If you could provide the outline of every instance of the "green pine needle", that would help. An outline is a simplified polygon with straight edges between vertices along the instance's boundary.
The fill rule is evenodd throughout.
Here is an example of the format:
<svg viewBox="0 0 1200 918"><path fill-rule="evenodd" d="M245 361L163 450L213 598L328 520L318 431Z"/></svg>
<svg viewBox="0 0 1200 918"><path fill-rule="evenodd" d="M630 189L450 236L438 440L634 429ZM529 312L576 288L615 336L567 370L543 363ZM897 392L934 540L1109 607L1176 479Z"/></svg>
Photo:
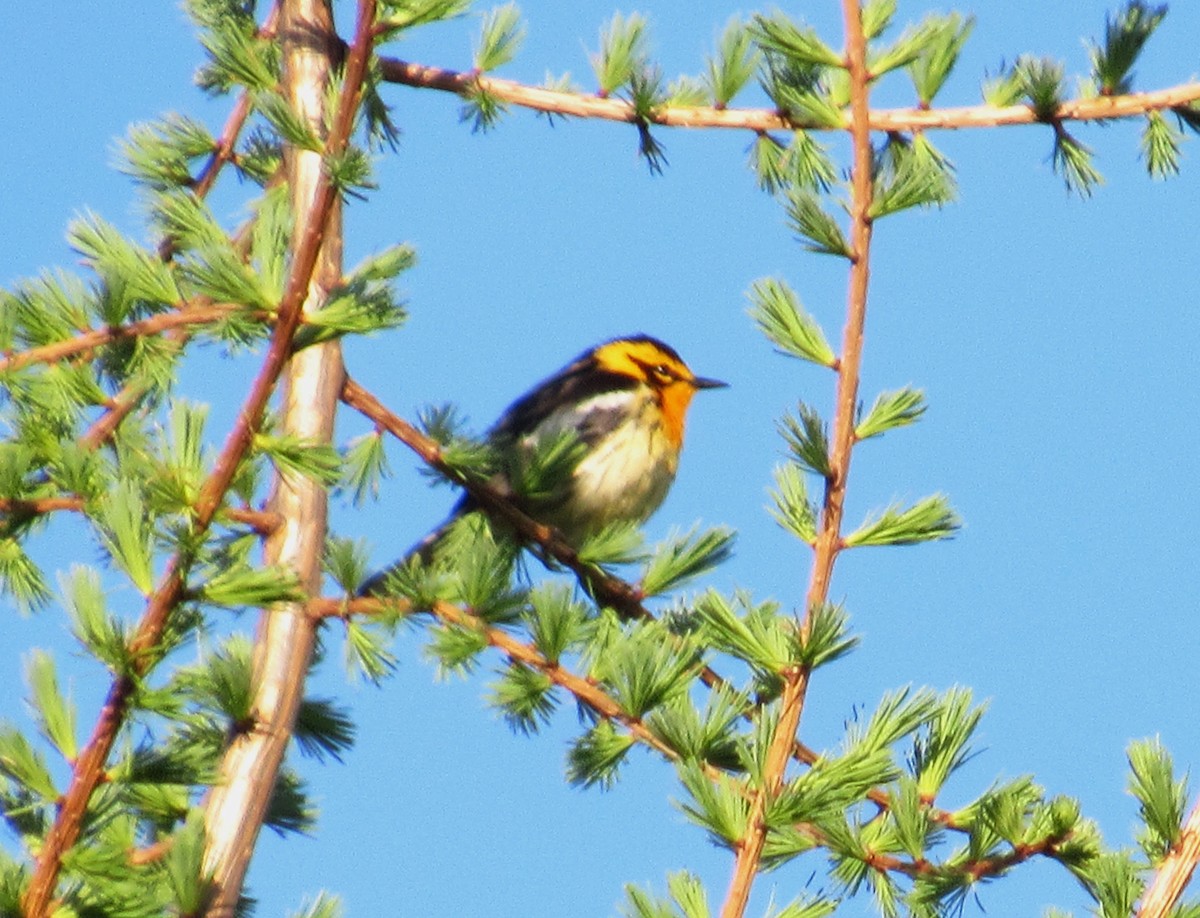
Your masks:
<svg viewBox="0 0 1200 918"><path fill-rule="evenodd" d="M743 595L736 598L744 613L740 616L724 597L710 589L696 603L696 615L702 625L706 639L718 650L743 660L759 673L769 676L777 674L801 662L801 650L795 621L779 614L777 606L771 602L753 607Z"/></svg>
<svg viewBox="0 0 1200 918"><path fill-rule="evenodd" d="M0 591L11 598L24 612L44 607L50 600L50 592L40 568L24 550L16 538L4 537L0 539Z"/></svg>
<svg viewBox="0 0 1200 918"><path fill-rule="evenodd" d="M514 3L508 3L484 13L480 36L474 50L474 68L481 73L492 71L510 62L515 56L526 35L526 28L522 21L519 7Z"/></svg>
<svg viewBox="0 0 1200 918"><path fill-rule="evenodd" d="M679 807L690 820L708 832L712 842L718 846L732 850L745 838L749 820L749 797L742 782L722 773L711 780L696 763L685 763L679 767L679 778L691 797L690 802L679 802Z"/></svg>
<svg viewBox="0 0 1200 918"><path fill-rule="evenodd" d="M196 598L213 605L228 608L261 607L275 603L301 601L306 597L293 570L281 567L256 568L243 564L225 566L213 575L205 577L195 593Z"/></svg>
<svg viewBox="0 0 1200 918"><path fill-rule="evenodd" d="M324 146L308 120L295 110L287 100L277 91L271 89L255 93L253 97L254 107L263 116L286 143L302 150L319 153L323 151Z"/></svg>
<svg viewBox="0 0 1200 918"><path fill-rule="evenodd" d="M137 300L143 308L148 305L163 307L176 305L181 298L172 273L162 259L125 239L113 226L94 214L86 213L70 223L67 234L70 245L92 263L98 274L110 285L120 284L127 287L126 298L130 301ZM118 324L129 317L124 314L108 314L103 317L110 324Z"/></svg>
<svg viewBox="0 0 1200 918"><path fill-rule="evenodd" d="M1016 66L1008 67L1002 65L997 75L985 77L982 86L982 95L986 104L1000 108L1012 106L1019 104L1025 96L1025 83L1021 72Z"/></svg>
<svg viewBox="0 0 1200 918"><path fill-rule="evenodd" d="M792 187L788 191L787 213L793 229L800 238L805 248L811 252L840 256L848 259L853 256L850 247L835 219L823 208L817 195L806 189Z"/></svg>
<svg viewBox="0 0 1200 918"><path fill-rule="evenodd" d="M472 4L471 0L390 0L382 6L377 29L381 32L381 36L392 37L398 32L428 24L443 21L464 15L469 11Z"/></svg>
<svg viewBox="0 0 1200 918"><path fill-rule="evenodd" d="M48 804L59 800L59 792L41 755L20 732L10 725L0 722L0 774L9 779L22 789Z"/></svg>
<svg viewBox="0 0 1200 918"><path fill-rule="evenodd" d="M525 735L535 734L548 723L557 705L553 682L546 674L523 664L514 662L504 669L499 680L492 682L489 703L500 711L510 728Z"/></svg>
<svg viewBox="0 0 1200 918"><path fill-rule="evenodd" d="M855 438L861 441L880 435L889 430L915 423L924 413L927 406L922 392L908 387L898 390L881 393L876 399L866 417L859 421L855 428Z"/></svg>
<svg viewBox="0 0 1200 918"><path fill-rule="evenodd" d="M669 106L688 107L698 107L706 105L710 99L710 93L704 82L697 78L687 75L680 75L669 83L662 97L662 103Z"/></svg>
<svg viewBox="0 0 1200 918"><path fill-rule="evenodd" d="M687 692L701 665L698 657L685 640L671 636L660 622L650 621L637 626L626 638L612 642L595 666L593 674L610 686L613 695L628 714L640 719L662 703Z"/></svg>
<svg viewBox="0 0 1200 918"><path fill-rule="evenodd" d="M1151 176L1155 178L1167 178L1178 174L1180 170L1180 147L1183 137L1182 131L1159 111L1147 113L1145 126L1141 139L1141 152Z"/></svg>
<svg viewBox="0 0 1200 918"><path fill-rule="evenodd" d="M131 126L127 139L119 143L120 167L122 171L153 189L185 187L192 182L192 164L194 160L211 155L216 148L215 139L203 124L186 116L172 113L158 121Z"/></svg>
<svg viewBox="0 0 1200 918"><path fill-rule="evenodd" d="M703 711L698 710L686 693L681 693L655 709L645 720L650 730L682 759L705 762L720 768L731 770L740 768L740 761L736 725L750 704L745 694L718 684L709 694Z"/></svg>
<svg viewBox="0 0 1200 918"><path fill-rule="evenodd" d="M1063 82L1064 68L1062 63L1048 58L1037 58L1022 55L1015 65L1015 77L1020 83L1024 95L1040 120L1049 121L1054 119L1063 100L1064 93Z"/></svg>
<svg viewBox="0 0 1200 918"><path fill-rule="evenodd" d="M831 368L836 366L837 360L820 326L814 318L803 309L798 297L786 282L772 277L753 282L749 296L751 303L750 315L763 333L782 352Z"/></svg>
<svg viewBox="0 0 1200 918"><path fill-rule="evenodd" d="M436 663L439 677L444 679L450 675L466 676L474 669L478 657L488 646L487 636L482 630L447 624L443 624L432 629L431 638L425 649L425 657Z"/></svg>
<svg viewBox="0 0 1200 918"><path fill-rule="evenodd" d="M813 65L825 67L845 68L845 60L822 41L811 27L799 25L780 11L769 15L756 14L749 28L752 36L763 49L781 54L791 62L802 65Z"/></svg>
<svg viewBox="0 0 1200 918"><path fill-rule="evenodd" d="M352 620L346 622L346 636L344 648L344 659L347 670L354 675L364 678L374 684L378 684L393 671L397 663L397 657L386 647L389 637L380 627L370 624Z"/></svg>
<svg viewBox="0 0 1200 918"><path fill-rule="evenodd" d="M209 891L210 883L203 875L203 860L205 836L203 810L197 806L189 811L184 826L172 836L172 842L164 862L174 905L173 911L183 915L195 914L201 911Z"/></svg>
<svg viewBox="0 0 1200 918"><path fill-rule="evenodd" d="M99 572L92 568L76 566L62 580L65 605L70 616L75 636L87 651L101 661L114 673L126 673L131 665L131 655L128 647L129 637L123 624L108 612Z"/></svg>
<svg viewBox="0 0 1200 918"><path fill-rule="evenodd" d="M1122 95L1132 91L1133 76L1132 69L1146 42L1166 16L1168 5L1150 6L1140 0L1130 0L1120 11L1106 17L1104 46L1093 44L1090 49L1093 77L1103 95Z"/></svg>
<svg viewBox="0 0 1200 918"><path fill-rule="evenodd" d="M799 636L799 650L801 662L814 669L841 658L853 650L859 643L859 637L849 633L849 616L841 606L828 603L815 605L810 616L808 634Z"/></svg>
<svg viewBox="0 0 1200 918"><path fill-rule="evenodd" d="M528 625L534 646L550 663L557 664L566 653L577 648L589 632L589 616L587 608L581 603L575 601L569 588L563 585L543 584L532 589L528 596L530 606L526 614Z"/></svg>
<svg viewBox="0 0 1200 918"><path fill-rule="evenodd" d="M1080 142L1060 125L1056 125L1052 161L1054 169L1063 179L1068 191L1083 197L1089 197L1095 188L1103 182L1103 177L1092 164L1092 151Z"/></svg>
<svg viewBox="0 0 1200 918"><path fill-rule="evenodd" d="M890 25L895 15L897 6L896 0L868 0L863 4L861 12L862 26L866 39L871 41L879 37Z"/></svg>
<svg viewBox="0 0 1200 918"><path fill-rule="evenodd" d="M642 592L647 596L658 596L677 589L688 581L704 574L731 558L735 533L726 527L717 527L698 533L695 528L684 534L674 534L667 541L656 546L643 571L640 583Z"/></svg>
<svg viewBox="0 0 1200 918"><path fill-rule="evenodd" d="M934 495L923 499L907 508L894 505L868 520L857 530L844 538L844 544L848 547L891 545L907 545L952 538L962 523L944 495Z"/></svg>
<svg viewBox="0 0 1200 918"><path fill-rule="evenodd" d="M1144 826L1139 832L1138 841L1152 866L1158 866L1179 840L1188 795L1186 779L1175 780L1171 756L1158 739L1133 742L1128 748L1127 755L1131 771L1129 790L1140 804L1139 813Z"/></svg>
<svg viewBox="0 0 1200 918"><path fill-rule="evenodd" d="M472 133L485 133L497 126L507 110L507 105L492 93L476 85L463 93L464 102L459 113L459 123L470 123Z"/></svg>
<svg viewBox="0 0 1200 918"><path fill-rule="evenodd" d="M142 496L134 484L126 480L117 483L108 499L101 504L95 520L107 552L119 569L123 571L142 594L148 596L153 590L152 546L153 542L152 515L148 513Z"/></svg>
<svg viewBox="0 0 1200 918"><path fill-rule="evenodd" d="M352 501L355 506L362 506L368 499L373 501L378 499L382 480L391 477L391 470L388 463L382 435L377 432L371 432L351 441L343 457L343 485L352 492Z"/></svg>
<svg viewBox="0 0 1200 918"><path fill-rule="evenodd" d="M74 761L77 754L76 723L76 713L74 705L62 695L58 687L54 661L47 653L36 649L27 660L26 677L32 693L31 702L43 734L67 761Z"/></svg>
<svg viewBox="0 0 1200 918"><path fill-rule="evenodd" d="M728 22L719 40L716 53L708 59L705 81L713 103L718 109L728 105L753 77L763 57L754 44L746 24L736 17Z"/></svg>
<svg viewBox="0 0 1200 918"><path fill-rule="evenodd" d="M813 408L800 401L797 411L797 415L785 414L779 423L779 431L787 443L795 459L804 469L824 478L829 478L832 474L829 457L829 445L826 424L814 407Z"/></svg>
<svg viewBox="0 0 1200 918"><path fill-rule="evenodd" d="M342 755L354 746L356 730L354 721L348 710L337 705L331 698L304 698L299 707L293 735L301 753L320 762L325 762L327 758L342 762Z"/></svg>
<svg viewBox="0 0 1200 918"><path fill-rule="evenodd" d="M643 560L646 555L643 536L636 524L628 522L617 522L608 525L598 531L589 533L577 548L578 559L588 564L601 565L634 563Z"/></svg>
<svg viewBox="0 0 1200 918"><path fill-rule="evenodd" d="M879 156L873 197L869 212L873 218L878 219L914 207L940 206L953 200L957 193L952 164L921 134L909 141L897 135L891 135Z"/></svg>
<svg viewBox="0 0 1200 918"><path fill-rule="evenodd" d="M275 435L260 433L254 439L255 449L266 455L281 471L296 473L327 486L335 485L342 476L342 457L332 445L288 435Z"/></svg>
<svg viewBox="0 0 1200 918"><path fill-rule="evenodd" d="M950 75L974 26L974 17L964 17L957 12L944 15L932 14L925 19L928 29L927 37L917 56L910 64L908 69L921 106L930 106Z"/></svg>
<svg viewBox="0 0 1200 918"><path fill-rule="evenodd" d="M600 50L591 56L591 62L602 96L610 95L629 82L633 75L646 69L647 63L647 21L642 15L635 13L625 17L617 12L600 32Z"/></svg>
<svg viewBox="0 0 1200 918"><path fill-rule="evenodd" d="M603 719L593 728L573 742L568 750L566 774L568 781L575 786L610 788L618 778L619 770L635 741L631 736L618 732L611 722Z"/></svg>
<svg viewBox="0 0 1200 918"><path fill-rule="evenodd" d="M343 918L344 908L341 898L329 892L321 891L309 902L303 903L301 911L293 913L289 918Z"/></svg>
<svg viewBox="0 0 1200 918"><path fill-rule="evenodd" d="M968 744L983 715L984 705L973 706L970 689L956 688L947 692L941 697L924 730L914 738L911 760L912 773L916 777L920 794L924 799L933 799L941 789L948 777L971 757L972 753ZM1016 838L1005 836L1015 843Z"/></svg>
<svg viewBox="0 0 1200 918"><path fill-rule="evenodd" d="M771 513L779 524L809 545L815 544L817 535L816 531L817 509L809 498L803 470L796 464L790 463L776 467L774 475L775 487L771 493L774 503Z"/></svg>

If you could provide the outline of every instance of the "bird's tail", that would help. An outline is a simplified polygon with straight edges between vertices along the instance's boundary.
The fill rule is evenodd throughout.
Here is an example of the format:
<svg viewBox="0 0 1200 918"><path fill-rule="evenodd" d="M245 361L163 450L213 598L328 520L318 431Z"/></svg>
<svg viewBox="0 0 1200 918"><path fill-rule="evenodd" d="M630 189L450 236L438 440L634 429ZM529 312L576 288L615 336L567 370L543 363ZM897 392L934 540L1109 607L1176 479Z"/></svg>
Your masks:
<svg viewBox="0 0 1200 918"><path fill-rule="evenodd" d="M449 517L408 550L400 559L369 577L359 588L358 596L363 597L388 595L389 582L401 572L413 566L427 567L435 564L444 558L458 558L482 543L489 545L492 552L499 551L499 557L514 565L520 549L505 526L498 530L486 513L465 498L455 508Z"/></svg>

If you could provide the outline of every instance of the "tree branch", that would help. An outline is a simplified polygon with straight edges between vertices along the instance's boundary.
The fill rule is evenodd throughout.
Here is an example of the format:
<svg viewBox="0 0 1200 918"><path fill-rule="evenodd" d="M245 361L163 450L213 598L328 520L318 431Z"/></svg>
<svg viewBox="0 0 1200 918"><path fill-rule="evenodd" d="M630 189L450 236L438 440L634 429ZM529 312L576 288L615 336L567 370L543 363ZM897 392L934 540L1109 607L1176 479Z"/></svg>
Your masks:
<svg viewBox="0 0 1200 918"><path fill-rule="evenodd" d="M649 115L637 114L631 104L621 99L539 87L485 75L429 66L386 57L380 58L381 72L387 82L461 94L482 90L504 103L551 114L632 123L642 122L671 127L739 129L759 132L800 129L813 131L854 130L848 120L845 128L831 129L826 125L789 118L774 108L729 108L665 105L654 109ZM867 123L870 131L891 132L978 128L1039 123L1043 121L1095 121L1132 116L1184 106L1200 100L1200 82L1189 82L1156 91L1070 100L1063 103L1050 118L1039 118L1030 105L1001 106L980 105L930 109L912 108L882 109L869 112Z"/></svg>
<svg viewBox="0 0 1200 918"><path fill-rule="evenodd" d="M291 339L301 320L301 310L319 310L326 292L340 280L342 259L341 209L324 160L347 149L372 52L376 5L374 0L358 0L356 28L334 113L327 112L327 87L334 73L339 45L328 0L285 0L280 19L286 95L293 106L318 132L331 119L330 132L322 152L291 149L285 160L296 223L293 239L294 256L287 297L294 307L285 344L290 347L281 423L284 432L310 442L331 443L338 400L344 377L340 345L336 340L290 355ZM250 727L234 737L221 763L220 778L206 805L203 871L213 885L203 913L211 918L234 916L244 879L294 728L315 643L317 622L306 613L304 603L288 603L263 611L254 650ZM283 522L265 543L265 562L291 568L308 594L318 592L327 530L328 496L324 486L306 476L278 473L270 506Z"/></svg>

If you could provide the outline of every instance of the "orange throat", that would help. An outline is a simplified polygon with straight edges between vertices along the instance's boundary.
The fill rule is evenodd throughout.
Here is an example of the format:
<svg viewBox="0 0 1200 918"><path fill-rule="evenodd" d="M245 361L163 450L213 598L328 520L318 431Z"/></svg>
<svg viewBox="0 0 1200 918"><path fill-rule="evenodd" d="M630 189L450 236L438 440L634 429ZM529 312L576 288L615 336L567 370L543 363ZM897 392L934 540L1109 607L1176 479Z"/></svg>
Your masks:
<svg viewBox="0 0 1200 918"><path fill-rule="evenodd" d="M690 385L682 381L663 387L657 394L663 417L663 430L670 442L677 451L682 448L686 413L696 390Z"/></svg>

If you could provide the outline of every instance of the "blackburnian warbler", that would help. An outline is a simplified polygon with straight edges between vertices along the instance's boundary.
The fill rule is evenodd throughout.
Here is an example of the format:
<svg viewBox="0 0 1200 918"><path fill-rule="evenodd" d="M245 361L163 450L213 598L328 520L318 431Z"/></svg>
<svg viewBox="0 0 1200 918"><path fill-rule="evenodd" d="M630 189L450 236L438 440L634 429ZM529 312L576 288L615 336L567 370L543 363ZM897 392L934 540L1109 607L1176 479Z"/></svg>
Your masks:
<svg viewBox="0 0 1200 918"><path fill-rule="evenodd" d="M590 349L509 406L486 436L504 468L527 462L556 440L570 435L579 445L578 460L566 481L552 496L533 500L512 494L515 504L532 517L559 530L574 545L606 526L618 522L641 524L661 505L675 477L683 442L686 412L697 390L727 386L723 381L696 376L673 348L652 337L641 335L615 339ZM467 496L459 502L447 523L435 530L408 554L428 558L433 548L457 518L477 508ZM376 593L386 580L387 570L367 581L361 592ZM511 493L507 481L494 482Z"/></svg>

